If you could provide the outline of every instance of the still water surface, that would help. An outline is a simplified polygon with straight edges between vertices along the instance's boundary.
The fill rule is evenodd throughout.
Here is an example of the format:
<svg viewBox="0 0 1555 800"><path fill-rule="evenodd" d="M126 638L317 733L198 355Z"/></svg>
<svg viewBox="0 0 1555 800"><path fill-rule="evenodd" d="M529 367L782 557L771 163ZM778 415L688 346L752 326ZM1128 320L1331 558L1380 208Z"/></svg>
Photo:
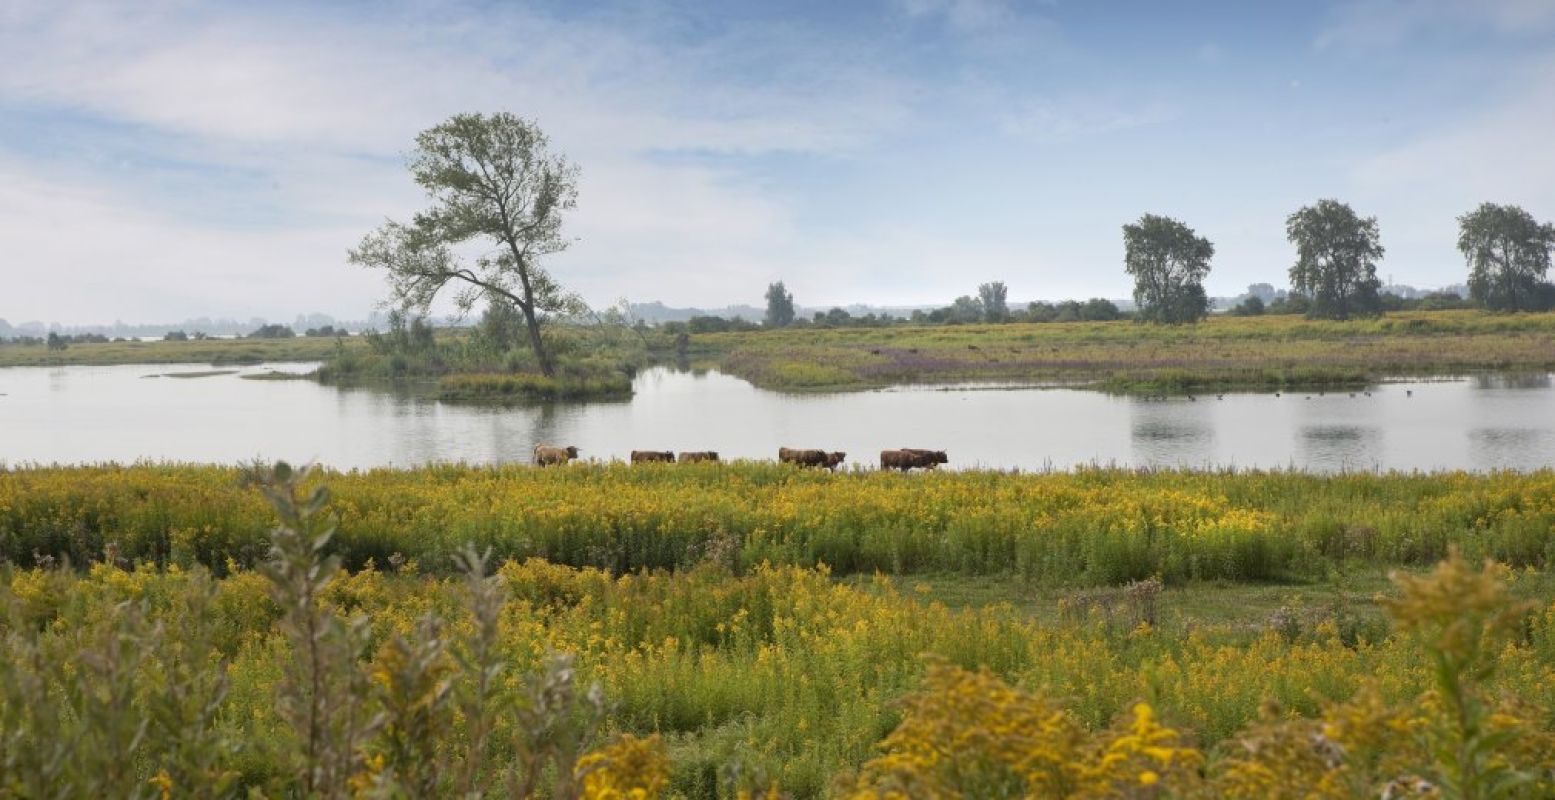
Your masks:
<svg viewBox="0 0 1555 800"><path fill-rule="evenodd" d="M444 405L420 392L322 386L310 381L251 381L234 374L182 379L146 375L210 369L203 366L0 368L0 463L82 463L147 459L229 463L257 458L313 461L340 468L413 465L430 461L525 462L536 442L577 445L587 458L625 458L631 449L716 450L725 458L773 458L779 445L847 451L850 464L874 464L882 448L921 447L947 449L951 467L1060 468L1083 465L1298 468L1319 471L1387 469L1529 469L1555 466L1555 391L1549 376L1483 377L1441 382L1388 383L1364 392L1226 394L1164 400L1118 397L1069 389L911 388L843 394L795 395L762 391L734 377L653 369L640 374L632 401L494 408ZM245 371L307 370L313 365L266 365Z"/></svg>

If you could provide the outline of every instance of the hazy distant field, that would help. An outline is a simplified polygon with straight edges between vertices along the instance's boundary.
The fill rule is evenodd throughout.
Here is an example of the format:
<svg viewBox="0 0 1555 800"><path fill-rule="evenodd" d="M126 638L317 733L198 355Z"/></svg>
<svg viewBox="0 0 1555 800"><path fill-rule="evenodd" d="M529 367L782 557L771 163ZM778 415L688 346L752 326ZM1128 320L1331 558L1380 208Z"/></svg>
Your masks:
<svg viewBox="0 0 1555 800"><path fill-rule="evenodd" d="M136 341L70 344L65 350L50 350L44 345L0 344L0 366L34 366L191 363L232 364L284 361L321 361L336 353L336 339L332 337L297 337L285 339L215 339L180 341ZM342 346L352 350L365 349L365 344L358 336L342 340Z"/></svg>
<svg viewBox="0 0 1555 800"><path fill-rule="evenodd" d="M1494 315L1475 311L1400 312L1377 319L1340 322L1310 321L1297 316L1213 317L1198 325L1170 326L1142 325L1130 321L921 327L806 329L697 335L691 341L696 354L762 387L780 389L849 389L896 384L971 381L1056 381L1099 382L1107 388L1153 391L1265 388L1354 383L1390 376L1445 374L1489 370L1547 370L1555 367L1555 314Z"/></svg>

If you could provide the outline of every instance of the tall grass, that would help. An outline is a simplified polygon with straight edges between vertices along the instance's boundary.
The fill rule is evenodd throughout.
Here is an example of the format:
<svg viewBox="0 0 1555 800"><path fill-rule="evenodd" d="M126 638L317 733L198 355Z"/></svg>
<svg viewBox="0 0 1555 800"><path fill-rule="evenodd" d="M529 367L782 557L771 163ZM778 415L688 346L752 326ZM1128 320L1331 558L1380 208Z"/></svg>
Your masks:
<svg viewBox="0 0 1555 800"><path fill-rule="evenodd" d="M399 557L441 566L467 542L493 551L498 558L542 558L561 564L598 567L619 575L645 568L688 568L716 550L740 569L762 563L828 566L837 573L1017 575L1037 585L1111 585L1158 576L1169 583L1211 579L1244 581L1319 578L1352 565L1423 565L1435 562L1455 544L1472 557L1489 556L1518 567L1548 567L1555 557L1555 472L1313 475L1300 473L1091 470L1049 474L950 472L906 475L869 471L833 475L767 463L679 465L661 470L586 464L543 470L520 466L437 466L323 474L335 493L339 527L330 547L350 569ZM125 558L215 569L257 564L266 554L267 508L238 484L239 469L146 464L133 466L25 467L0 472L0 557L25 566L49 559L86 563L112 543Z"/></svg>
<svg viewBox="0 0 1555 800"><path fill-rule="evenodd" d="M904 719L896 700L919 686L932 661L978 671L1039 694L1077 735L1116 742L1109 724L1140 700L1208 755L1233 756L1271 706L1281 722L1313 717L1371 690L1384 708L1405 707L1437 682L1410 635L1346 638L1335 620L1231 630L1201 624L1116 626L1085 617L1046 626L1004 605L956 612L882 578L858 586L835 583L825 571L763 566L737 576L710 564L678 573L611 574L531 561L504 563L491 578L426 575L411 567L336 574L306 603L295 582L241 570L215 580L202 571L96 564L88 571L0 568L0 738L0 792L29 798L72 786L89 792L111 776L114 796L157 796L164 780L171 796L229 797L259 787L269 796L295 796L304 785L360 787L464 784L467 755L484 751L476 796L526 796L501 775L557 774L547 761L580 759L589 725L608 733L663 736L673 763L667 788L693 798L731 797L732 782L775 783L794 798L822 797L834 779L880 753L875 744ZM1514 616L1519 635L1494 647L1495 673L1477 678L1489 698L1518 698L1521 736L1530 744L1549 741L1547 721L1534 710L1555 708L1555 610L1545 601L1532 616ZM326 647L316 691L303 631L309 618L326 628L347 624L349 661ZM974 748L1006 728L989 716L952 714L939 745ZM987 681L937 699L932 681L925 702L961 708L1000 696ZM330 710L319 748L307 749L307 710L315 700ZM1395 735L1385 746L1427 765L1408 737ZM507 598L498 608L480 590Z"/></svg>
<svg viewBox="0 0 1555 800"><path fill-rule="evenodd" d="M692 352L762 387L780 389L857 388L901 383L991 380L1103 382L1118 390L1155 391L1290 387L1372 380L1390 376L1447 374L1488 370L1555 370L1555 314L1494 314L1477 311L1397 312L1375 320L1310 321L1294 316L1212 317L1196 325L1168 326L1106 322L787 330L694 335Z"/></svg>

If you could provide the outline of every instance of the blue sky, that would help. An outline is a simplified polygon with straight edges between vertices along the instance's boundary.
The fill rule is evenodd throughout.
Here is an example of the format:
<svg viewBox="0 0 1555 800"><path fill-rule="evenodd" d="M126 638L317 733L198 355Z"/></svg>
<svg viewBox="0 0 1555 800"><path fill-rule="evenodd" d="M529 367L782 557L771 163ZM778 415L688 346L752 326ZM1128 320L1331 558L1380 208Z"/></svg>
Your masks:
<svg viewBox="0 0 1555 800"><path fill-rule="evenodd" d="M1359 0L1355 2L1147 2L976 0L874 0L870 2L587 3L449 2L232 3L5 1L0 14L0 260L0 318L71 323L174 320L199 315L284 317L315 310L358 319L384 294L379 277L346 264L345 251L385 217L405 217L422 203L402 164L415 133L457 112L506 110L535 118L582 169L581 198L567 229L578 241L550 267L593 303L658 300L675 305L758 303L767 281L785 279L802 305L943 303L987 280L1005 280L1014 299L1128 296L1119 226L1149 211L1179 217L1218 245L1210 293L1233 295L1254 281L1283 285L1292 254L1282 230L1288 212L1321 197L1336 197L1379 219L1387 255L1381 271L1401 283L1433 287L1463 280L1453 218L1483 201L1520 203L1544 221L1555 214L1555 0Z"/></svg>

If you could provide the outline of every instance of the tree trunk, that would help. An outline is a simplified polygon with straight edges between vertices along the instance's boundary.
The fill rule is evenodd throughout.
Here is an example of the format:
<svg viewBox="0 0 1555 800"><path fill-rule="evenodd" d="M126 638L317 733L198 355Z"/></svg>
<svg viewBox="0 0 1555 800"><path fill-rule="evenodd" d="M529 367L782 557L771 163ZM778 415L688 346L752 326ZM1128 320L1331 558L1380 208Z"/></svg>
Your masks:
<svg viewBox="0 0 1555 800"><path fill-rule="evenodd" d="M545 350L538 321L532 306L523 309L532 350L537 359L541 373L547 377L554 377L554 367Z"/></svg>
<svg viewBox="0 0 1555 800"><path fill-rule="evenodd" d="M527 270L520 257L519 275L524 297L519 306L524 315L531 347L543 376L554 377L554 366L545 349L538 319L534 296Z"/></svg>

